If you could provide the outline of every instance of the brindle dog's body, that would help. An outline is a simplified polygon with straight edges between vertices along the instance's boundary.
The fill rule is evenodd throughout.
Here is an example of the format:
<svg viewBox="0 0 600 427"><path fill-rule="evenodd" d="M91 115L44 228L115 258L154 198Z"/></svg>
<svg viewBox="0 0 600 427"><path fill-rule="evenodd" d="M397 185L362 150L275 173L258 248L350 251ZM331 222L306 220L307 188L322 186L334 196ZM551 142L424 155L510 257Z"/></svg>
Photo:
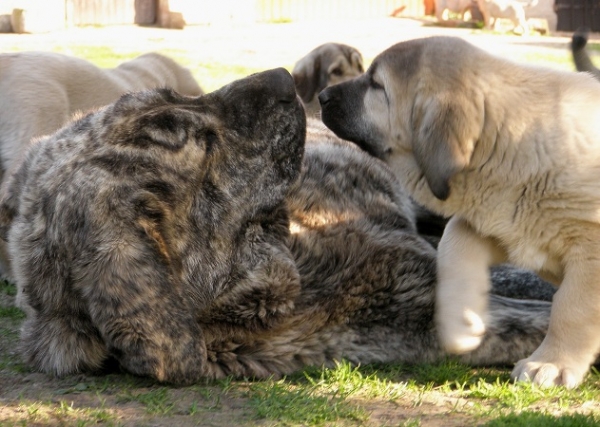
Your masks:
<svg viewBox="0 0 600 427"><path fill-rule="evenodd" d="M378 361L431 362L443 359L434 328L435 249L416 233L411 202L399 189L391 172L380 162L324 131L310 132L302 164L306 120L289 74L282 69L259 74L202 97L189 99L164 90L126 96L113 105L76 122L32 147L18 171L10 178L0 210L0 220L13 258L18 287L28 311L20 343L26 361L37 369L58 375L97 370L112 357L127 371L164 381L182 383L229 375L258 377L279 376L309 365L331 364L342 357L359 364ZM472 364L510 364L527 355L540 344L546 330L551 304L540 301L519 301L492 295L489 327L482 347L461 359ZM538 281L532 274L510 271L514 276L499 273L504 282Z"/></svg>

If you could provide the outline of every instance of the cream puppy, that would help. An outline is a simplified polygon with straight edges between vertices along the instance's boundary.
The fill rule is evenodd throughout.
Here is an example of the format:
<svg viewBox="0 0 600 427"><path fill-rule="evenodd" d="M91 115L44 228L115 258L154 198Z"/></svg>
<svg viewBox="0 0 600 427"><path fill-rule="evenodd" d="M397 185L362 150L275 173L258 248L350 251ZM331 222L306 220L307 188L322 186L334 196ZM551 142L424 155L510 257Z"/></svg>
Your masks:
<svg viewBox="0 0 600 427"><path fill-rule="evenodd" d="M324 123L341 137L355 142L369 152L385 161L417 202L444 216L452 217L439 244L436 320L441 343L451 353L467 353L478 347L486 330L490 265L508 261L533 270L561 286L554 298L549 328L543 343L530 357L519 362L512 373L515 378L545 385L563 384L572 388L582 381L600 347L600 86L590 75L521 65L491 55L459 38L433 37L400 43L381 53L363 76L326 89L319 95Z"/></svg>

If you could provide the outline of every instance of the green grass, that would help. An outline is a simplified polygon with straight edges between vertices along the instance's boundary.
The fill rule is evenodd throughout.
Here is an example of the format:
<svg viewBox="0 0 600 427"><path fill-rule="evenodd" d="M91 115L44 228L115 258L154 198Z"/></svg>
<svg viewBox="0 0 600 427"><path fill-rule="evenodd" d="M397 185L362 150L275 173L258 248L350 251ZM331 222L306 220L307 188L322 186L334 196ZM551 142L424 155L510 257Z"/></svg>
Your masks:
<svg viewBox="0 0 600 427"><path fill-rule="evenodd" d="M16 287L14 284L1 280L0 281L0 294L5 294L9 296L16 296L17 292Z"/></svg>
<svg viewBox="0 0 600 427"><path fill-rule="evenodd" d="M455 400L456 404L448 412L466 416L476 420L488 420L486 426L524 426L547 425L553 426L590 425L600 425L599 407L580 413L573 412L578 408L582 408L600 398L600 375L595 370L582 386L574 390L567 390L561 387L543 389L527 383L513 383L509 378L509 371L502 369L477 369L449 361L441 364L412 366L395 364L371 365L358 368L342 362L335 368L308 369L301 373L281 380L262 381L250 384L245 392L258 418L270 420L279 420L286 426L306 425L316 426L334 422L343 425L361 425L368 417L368 401L391 402L402 406L421 407L442 396ZM405 425L420 425L418 419L411 419ZM563 411L564 415L553 415L557 411Z"/></svg>
<svg viewBox="0 0 600 427"><path fill-rule="evenodd" d="M0 317L4 317L16 320L24 319L25 317L25 313L16 307L4 307L0 306Z"/></svg>
<svg viewBox="0 0 600 427"><path fill-rule="evenodd" d="M312 426L321 425L325 423L343 420L354 420L361 421L367 419L367 414L358 406L351 404L346 400L347 396L341 395L334 392L326 392L321 387L313 385L299 386L284 381L274 381L258 382L251 385L248 392L248 397L257 417L280 421L284 425L302 424Z"/></svg>
<svg viewBox="0 0 600 427"><path fill-rule="evenodd" d="M600 53L600 42L596 41L589 41L586 47L588 50L596 53Z"/></svg>
<svg viewBox="0 0 600 427"><path fill-rule="evenodd" d="M169 415L174 409L175 405L170 397L168 388L162 387L157 388L144 392L140 392L128 390L119 397L120 402L137 402L144 406L148 414Z"/></svg>
<svg viewBox="0 0 600 427"><path fill-rule="evenodd" d="M579 414L556 416L550 414L534 412L524 412L519 414L513 414L501 416L482 425L486 427L515 427L519 426L536 427L591 427L600 425L600 417L593 415L586 416Z"/></svg>
<svg viewBox="0 0 600 427"><path fill-rule="evenodd" d="M263 70L261 69L232 64L224 64L213 62L204 62L191 57L188 52L178 49L161 49L159 52L172 58L188 68L205 91L210 92L219 88L235 80ZM100 67L105 68L113 68L125 61L130 60L146 52L134 50L125 51L104 46L87 46L75 45L73 46L56 46L52 51L71 55L86 59Z"/></svg>
<svg viewBox="0 0 600 427"><path fill-rule="evenodd" d="M75 407L73 403L65 400L56 402L26 401L21 403L17 409L20 416L11 420L3 419L0 418L0 426L29 426L33 425L42 426L74 426L78 427L102 425L106 427L123 425L119 421L113 410L105 407L102 403L97 407L79 408Z"/></svg>

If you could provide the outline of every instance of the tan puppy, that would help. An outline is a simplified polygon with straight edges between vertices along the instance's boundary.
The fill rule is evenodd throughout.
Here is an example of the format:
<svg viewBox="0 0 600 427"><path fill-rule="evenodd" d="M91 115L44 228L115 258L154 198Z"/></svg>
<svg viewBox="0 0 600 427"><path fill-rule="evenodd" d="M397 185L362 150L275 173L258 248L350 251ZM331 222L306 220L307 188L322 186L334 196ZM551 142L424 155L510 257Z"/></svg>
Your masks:
<svg viewBox="0 0 600 427"><path fill-rule="evenodd" d="M444 216L452 216L440 243L438 257L437 322L439 335L445 348L452 353L467 353L478 346L486 329L490 265L510 261L538 272L561 286L554 299L549 329L544 341L530 357L519 362L513 372L514 378L544 385L562 384L572 388L580 383L600 348L600 250L600 144L600 85L589 75L519 65L493 56L458 38L433 37L400 43L381 53L363 76L327 89L320 94L323 122L341 137L353 141L391 166L400 181L418 202Z"/></svg>
<svg viewBox="0 0 600 427"><path fill-rule="evenodd" d="M170 87L185 95L200 95L202 91L188 69L184 68L168 57L155 53L146 54L124 63L113 69L102 69L85 60L61 54L49 52L20 52L0 54L0 158L2 170L6 171L11 165L13 160L19 156L32 138L52 133L63 125L76 112L82 112L114 102L122 93L161 87Z"/></svg>
<svg viewBox="0 0 600 427"><path fill-rule="evenodd" d="M348 80L359 75L364 72L362 54L353 47L337 43L326 43L314 49L296 63L292 72L298 94L303 102L308 116L316 116L320 110L317 98L318 93L326 87L335 84Z"/></svg>

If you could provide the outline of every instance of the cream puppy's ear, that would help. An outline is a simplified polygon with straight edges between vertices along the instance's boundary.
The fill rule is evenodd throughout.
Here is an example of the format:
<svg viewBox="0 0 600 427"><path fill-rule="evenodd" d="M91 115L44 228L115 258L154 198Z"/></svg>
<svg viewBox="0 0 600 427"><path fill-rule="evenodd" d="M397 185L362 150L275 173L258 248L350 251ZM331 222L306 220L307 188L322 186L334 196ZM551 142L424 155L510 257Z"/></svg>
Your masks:
<svg viewBox="0 0 600 427"><path fill-rule="evenodd" d="M431 96L423 95L418 95L412 117L412 130L413 135L412 146L416 162L422 170L429 186L435 197L441 200L446 200L450 194L450 181L453 176L466 168L469 164L474 148L475 143L481 133L482 124L477 118L483 116L473 101L469 100L453 91L446 91Z"/></svg>

